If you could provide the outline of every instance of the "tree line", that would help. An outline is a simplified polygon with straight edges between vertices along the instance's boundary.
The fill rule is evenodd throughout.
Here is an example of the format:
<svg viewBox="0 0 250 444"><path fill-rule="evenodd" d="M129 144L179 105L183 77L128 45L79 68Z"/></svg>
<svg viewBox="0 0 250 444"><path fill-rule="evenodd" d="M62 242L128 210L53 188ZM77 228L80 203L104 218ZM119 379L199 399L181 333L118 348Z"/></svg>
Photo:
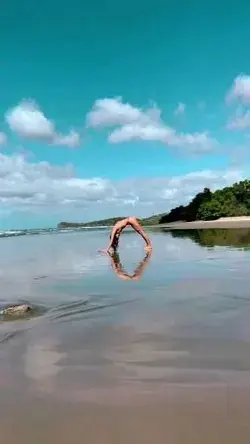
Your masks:
<svg viewBox="0 0 250 444"><path fill-rule="evenodd" d="M234 184L231 186L212 192L209 188L205 188L194 197L189 204L185 206L181 205L173 209L167 214L164 215L160 218L159 223L168 223L180 221L186 221L188 222L198 220L215 220L222 217L228 217L245 216L250 215L250 180L245 180Z"/></svg>

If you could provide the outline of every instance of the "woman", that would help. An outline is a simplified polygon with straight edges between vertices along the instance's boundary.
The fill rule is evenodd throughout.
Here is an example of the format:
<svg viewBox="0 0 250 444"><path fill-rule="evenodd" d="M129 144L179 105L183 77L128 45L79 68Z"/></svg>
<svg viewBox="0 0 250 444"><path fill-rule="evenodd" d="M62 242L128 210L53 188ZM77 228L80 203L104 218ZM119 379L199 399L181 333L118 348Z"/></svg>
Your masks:
<svg viewBox="0 0 250 444"><path fill-rule="evenodd" d="M142 227L138 221L135 217L127 217L115 223L110 236L110 242L106 250L101 250L101 252L108 253L109 253L111 248L115 251L117 250L119 242L119 238L122 232L127 226L131 226L136 232L142 236L146 243L145 250L147 251L151 251L152 249L152 245L151 241Z"/></svg>

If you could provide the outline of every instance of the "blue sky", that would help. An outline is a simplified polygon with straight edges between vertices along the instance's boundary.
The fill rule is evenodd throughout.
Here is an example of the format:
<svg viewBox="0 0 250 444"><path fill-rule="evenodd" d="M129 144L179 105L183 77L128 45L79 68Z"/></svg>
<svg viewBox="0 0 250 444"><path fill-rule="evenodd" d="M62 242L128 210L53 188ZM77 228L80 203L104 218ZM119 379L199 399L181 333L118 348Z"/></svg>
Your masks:
<svg viewBox="0 0 250 444"><path fill-rule="evenodd" d="M44 226L53 226L61 220L85 221L117 215L145 216L164 211L188 200L204 186L221 187L248 176L250 112L250 60L248 56L250 5L247 1L230 1L177 1L157 0L147 3L137 0L128 0L125 4L104 0L96 2L44 0L39 8L32 0L10 0L1 6L0 29L1 68L0 135L0 224L0 228Z"/></svg>

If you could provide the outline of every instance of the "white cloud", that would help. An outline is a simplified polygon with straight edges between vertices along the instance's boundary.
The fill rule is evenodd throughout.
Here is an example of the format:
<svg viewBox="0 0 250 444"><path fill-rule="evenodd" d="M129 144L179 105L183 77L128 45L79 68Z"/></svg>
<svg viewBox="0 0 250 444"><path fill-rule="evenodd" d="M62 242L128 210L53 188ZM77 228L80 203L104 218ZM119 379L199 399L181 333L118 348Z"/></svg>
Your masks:
<svg viewBox="0 0 250 444"><path fill-rule="evenodd" d="M54 123L47 118L36 103L33 101L22 101L16 106L8 110L5 115L5 118L11 130L20 136L26 139L44 141L50 144L61 145L72 147L78 145L80 140L79 134L72 130L69 134L65 135L57 134Z"/></svg>
<svg viewBox="0 0 250 444"><path fill-rule="evenodd" d="M239 170L211 171L213 170L203 170L179 176L145 179L131 179L119 184L119 190L125 189L137 199L138 204L149 202L160 204L164 203L166 210L171 209L172 207L188 201L196 194L205 187L208 187L213 190L229 185L243 178L243 173Z"/></svg>
<svg viewBox="0 0 250 444"><path fill-rule="evenodd" d="M186 105L183 103L179 102L177 107L176 108L174 112L175 117L176 116L184 114L186 109Z"/></svg>
<svg viewBox="0 0 250 444"><path fill-rule="evenodd" d="M141 216L169 210L173 207L188 201L198 192L206 186L216 189L228 185L243 178L244 174L239 170L214 171L208 170L186 174L181 176L157 178L133 179L113 182L103 178L80 178L76 176L72 166L58 167L51 165L47 162L31 163L21 155L8 156L0 153L0 201L2 213L6 207L19 211L46 212L65 211L67 219L74 219L75 209L88 208L84 213L79 213L82 220L107 217L117 214L134 214Z"/></svg>
<svg viewBox="0 0 250 444"><path fill-rule="evenodd" d="M227 128L231 130L243 130L249 128L250 128L250 112L248 109L246 112L241 115L237 116L231 121L228 123Z"/></svg>
<svg viewBox="0 0 250 444"><path fill-rule="evenodd" d="M175 139L175 131L169 127L165 127L155 124L150 123L143 126L141 123L134 123L124 125L120 128L118 128L111 132L108 138L109 142L114 143L128 142L134 140L158 141L171 144Z"/></svg>
<svg viewBox="0 0 250 444"><path fill-rule="evenodd" d="M73 148L80 145L80 134L74 130L71 130L68 135L61 135L59 134L55 135L53 142L54 146L55 145L67 146Z"/></svg>
<svg viewBox="0 0 250 444"><path fill-rule="evenodd" d="M173 129L171 127L154 124L143 125L135 123L136 124L128 124L116 129L109 134L108 139L110 143L117 143L130 142L134 140L149 141L157 141L173 147L182 148L187 148L194 152L205 152L209 151L219 143L214 139L210 138L206 132L200 133L178 133Z"/></svg>
<svg viewBox="0 0 250 444"><path fill-rule="evenodd" d="M234 79L233 84L230 89L227 95L226 99L229 103L230 102L234 100L239 100L243 103L248 104L250 103L250 76L244 74L240 74Z"/></svg>
<svg viewBox="0 0 250 444"><path fill-rule="evenodd" d="M6 144L7 140L7 137L5 133L1 132L0 133L0 146Z"/></svg>
<svg viewBox="0 0 250 444"><path fill-rule="evenodd" d="M201 132L203 133L196 132L194 133L182 133L177 136L176 146L179 146L184 148L186 147L191 148L192 151L199 152L205 152L209 151L215 147L219 145L219 144L216 139L210 137L207 132Z"/></svg>
<svg viewBox="0 0 250 444"><path fill-rule="evenodd" d="M53 122L49 121L42 112L37 105L33 102L24 101L15 107L6 112L6 120L12 130L25 138L36 139L42 139L50 141L52 140L54 136L55 130Z"/></svg>
<svg viewBox="0 0 250 444"><path fill-rule="evenodd" d="M96 128L101 127L110 127L120 125L124 125L129 124L135 122L143 122L145 123L150 121L152 117L151 113L152 109L150 109L146 112L138 108L134 107L128 103L123 103L121 97L111 99L109 98L100 99L95 101L93 108L87 115L86 122L88 127Z"/></svg>
<svg viewBox="0 0 250 444"><path fill-rule="evenodd" d="M97 100L94 104L93 109L88 113L86 121L87 126L92 128L105 127L117 127L112 129L108 137L108 141L112 143L117 143L130 142L134 140L153 141L160 142L170 146L182 148L188 147L197 152L202 152L211 150L217 143L215 139L210 138L207 132L198 133L177 133L176 130L165 124L161 118L161 111L155 106L144 110L133 106L127 103L123 103L121 98L107 99Z"/></svg>

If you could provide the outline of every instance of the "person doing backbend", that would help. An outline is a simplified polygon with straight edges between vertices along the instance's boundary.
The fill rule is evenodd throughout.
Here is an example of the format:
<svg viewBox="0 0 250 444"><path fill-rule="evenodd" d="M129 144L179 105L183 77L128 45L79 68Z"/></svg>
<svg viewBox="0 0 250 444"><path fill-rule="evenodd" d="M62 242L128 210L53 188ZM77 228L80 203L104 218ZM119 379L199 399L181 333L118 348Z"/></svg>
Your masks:
<svg viewBox="0 0 250 444"><path fill-rule="evenodd" d="M114 252L118 249L119 239L122 232L127 226L131 226L138 234L140 234L146 243L145 250L147 251L151 251L152 249L152 245L151 241L139 222L135 217L127 217L115 223L112 230L110 237L110 242L106 250L100 250L105 253L109 253L112 248Z"/></svg>

